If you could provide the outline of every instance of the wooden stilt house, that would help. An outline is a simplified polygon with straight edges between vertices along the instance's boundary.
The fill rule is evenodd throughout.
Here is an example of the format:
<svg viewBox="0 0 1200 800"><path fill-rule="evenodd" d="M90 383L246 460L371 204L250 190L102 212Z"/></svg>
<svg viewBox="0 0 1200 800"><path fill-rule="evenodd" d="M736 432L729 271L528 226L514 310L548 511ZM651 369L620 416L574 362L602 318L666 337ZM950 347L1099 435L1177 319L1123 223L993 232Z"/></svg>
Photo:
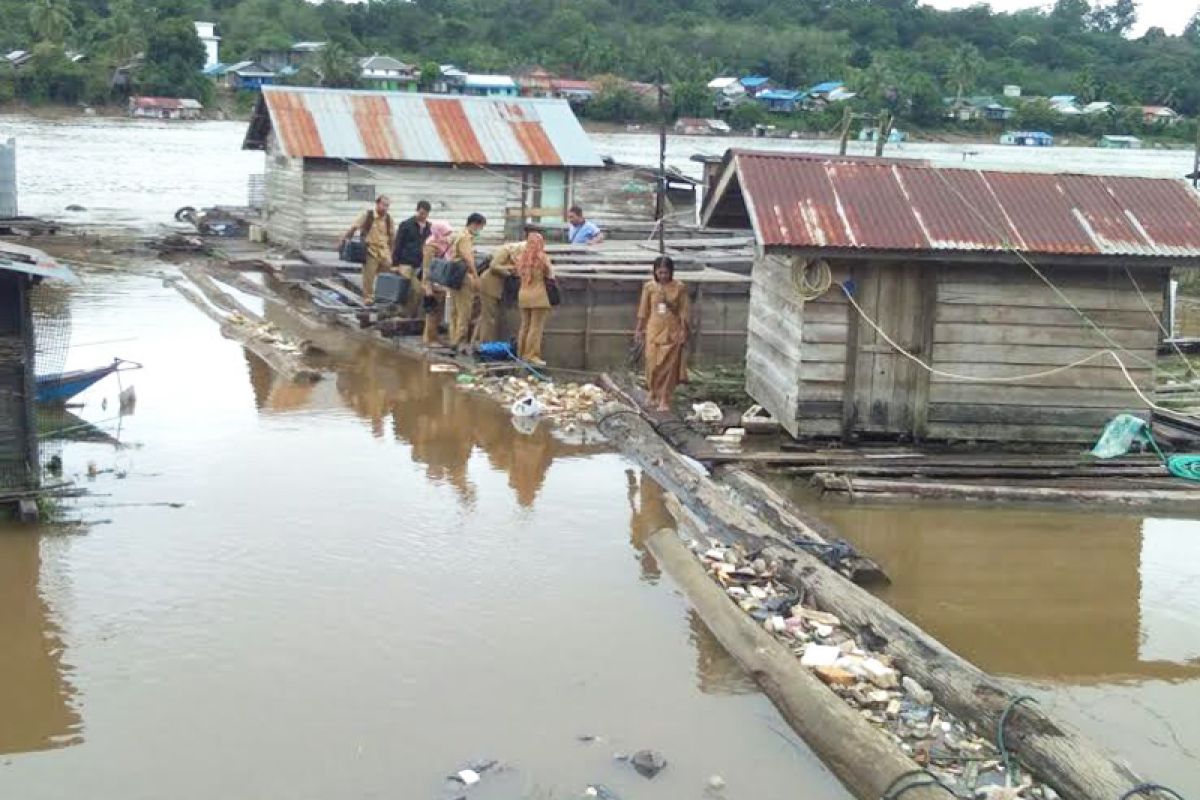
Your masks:
<svg viewBox="0 0 1200 800"><path fill-rule="evenodd" d="M937 440L1090 441L1113 414L1146 409L1137 391L1152 396L1165 293L1172 268L1200 267L1200 199L1181 181L1086 175L1012 173L935 167L902 161L731 151L702 212L705 225L754 229L758 250L753 273L746 362L748 391L794 436Z"/></svg>

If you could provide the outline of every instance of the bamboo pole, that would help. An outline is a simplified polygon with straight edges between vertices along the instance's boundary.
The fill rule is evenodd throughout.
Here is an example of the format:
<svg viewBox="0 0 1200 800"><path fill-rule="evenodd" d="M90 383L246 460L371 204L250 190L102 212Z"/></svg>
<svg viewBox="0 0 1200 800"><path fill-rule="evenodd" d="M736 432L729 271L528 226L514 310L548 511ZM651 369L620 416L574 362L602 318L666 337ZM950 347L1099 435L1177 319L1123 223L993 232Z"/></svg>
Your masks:
<svg viewBox="0 0 1200 800"><path fill-rule="evenodd" d="M920 768L902 752L894 740L858 714L807 669L801 666L794 655L731 602L726 594L709 577L675 532L664 528L650 537L645 545L679 587L706 626L777 707L781 715L854 796L863 800L877 800L902 785L904 778ZM907 800L945 800L945 789L923 784L903 792Z"/></svg>

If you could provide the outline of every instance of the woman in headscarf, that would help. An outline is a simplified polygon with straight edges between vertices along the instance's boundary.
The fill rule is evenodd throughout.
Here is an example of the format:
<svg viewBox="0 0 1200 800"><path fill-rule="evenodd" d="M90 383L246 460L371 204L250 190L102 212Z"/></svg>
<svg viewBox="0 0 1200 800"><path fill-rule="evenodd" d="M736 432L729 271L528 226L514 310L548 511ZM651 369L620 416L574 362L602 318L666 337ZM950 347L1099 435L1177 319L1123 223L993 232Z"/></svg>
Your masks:
<svg viewBox="0 0 1200 800"><path fill-rule="evenodd" d="M451 248L452 227L444 221L431 222L430 233L423 247L422 270L422 287L424 295L423 307L425 314L423 337L424 344L430 347L440 345L438 331L439 325L444 315L445 291L431 282L431 268L434 260L445 258Z"/></svg>
<svg viewBox="0 0 1200 800"><path fill-rule="evenodd" d="M520 289L518 299L521 320L518 338L518 355L521 359L537 366L545 366L541 351L545 323L552 309L545 282L554 278L551 262L545 250L545 240L541 233L531 230L527 235L524 249L517 261L517 273L520 279Z"/></svg>
<svg viewBox="0 0 1200 800"><path fill-rule="evenodd" d="M687 372L685 348L690 334L690 302L686 287L674 278L674 263L670 257L661 256L654 260L653 279L644 284L639 305L635 338L644 348L644 359L650 404L658 411L670 411L672 395L678 383L687 379Z"/></svg>

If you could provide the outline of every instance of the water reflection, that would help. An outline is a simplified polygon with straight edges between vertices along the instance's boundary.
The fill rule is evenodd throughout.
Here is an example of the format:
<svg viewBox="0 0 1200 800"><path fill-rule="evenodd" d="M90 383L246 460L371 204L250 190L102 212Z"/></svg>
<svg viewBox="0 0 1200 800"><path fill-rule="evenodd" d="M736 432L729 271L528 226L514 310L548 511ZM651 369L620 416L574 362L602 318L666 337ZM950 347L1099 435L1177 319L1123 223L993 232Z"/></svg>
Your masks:
<svg viewBox="0 0 1200 800"><path fill-rule="evenodd" d="M879 560L894 580L882 593L886 600L959 653L989 671L1029 678L1092 684L1134 679L1182 680L1200 677L1200 654L1193 644L1198 640L1195 615L1185 619L1176 610L1200 604L1197 561L1179 558L1177 543L1155 549L1160 567L1164 552L1173 553L1173 578L1143 569L1144 554L1156 535L1137 517L1058 512L981 510L829 507L820 512L858 546ZM1147 648L1147 614L1158 620L1155 641L1174 641L1173 650L1160 645ZM1170 522L1167 527L1196 527L1196 523ZM1159 591L1163 580L1171 581L1164 591Z"/></svg>
<svg viewBox="0 0 1200 800"><path fill-rule="evenodd" d="M41 562L38 532L22 529L0 528L0 641L3 645L0 649L0 754L37 751L72 745L80 741L81 719L74 705L74 690L67 677L69 668L63 663L64 647L59 631L39 590Z"/></svg>

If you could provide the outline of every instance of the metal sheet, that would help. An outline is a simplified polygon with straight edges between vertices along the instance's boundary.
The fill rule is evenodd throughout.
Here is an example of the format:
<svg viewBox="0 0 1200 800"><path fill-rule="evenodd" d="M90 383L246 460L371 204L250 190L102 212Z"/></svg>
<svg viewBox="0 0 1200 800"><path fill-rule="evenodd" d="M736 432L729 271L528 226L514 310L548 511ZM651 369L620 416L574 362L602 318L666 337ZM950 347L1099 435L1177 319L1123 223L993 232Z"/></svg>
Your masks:
<svg viewBox="0 0 1200 800"><path fill-rule="evenodd" d="M6 242L0 242L0 270L20 272L34 276L76 284L79 280L67 266L59 263L52 257L38 249Z"/></svg>
<svg viewBox="0 0 1200 800"><path fill-rule="evenodd" d="M726 185L739 187L761 246L852 248L879 251L1017 251L1059 255L1111 255L1200 258L1200 197L1182 181L1121 177L1002 172L932 167L924 163L831 156L733 151L726 168L736 170L737 180ZM709 202L707 212L711 217L724 198Z"/></svg>
<svg viewBox="0 0 1200 800"><path fill-rule="evenodd" d="M291 87L264 87L258 114L265 114L276 134L283 153L289 157L361 159L439 164L559 167L603 167L603 163L566 101L509 97L493 98L419 94L375 91L353 91ZM264 136L247 136L246 148L260 147Z"/></svg>

